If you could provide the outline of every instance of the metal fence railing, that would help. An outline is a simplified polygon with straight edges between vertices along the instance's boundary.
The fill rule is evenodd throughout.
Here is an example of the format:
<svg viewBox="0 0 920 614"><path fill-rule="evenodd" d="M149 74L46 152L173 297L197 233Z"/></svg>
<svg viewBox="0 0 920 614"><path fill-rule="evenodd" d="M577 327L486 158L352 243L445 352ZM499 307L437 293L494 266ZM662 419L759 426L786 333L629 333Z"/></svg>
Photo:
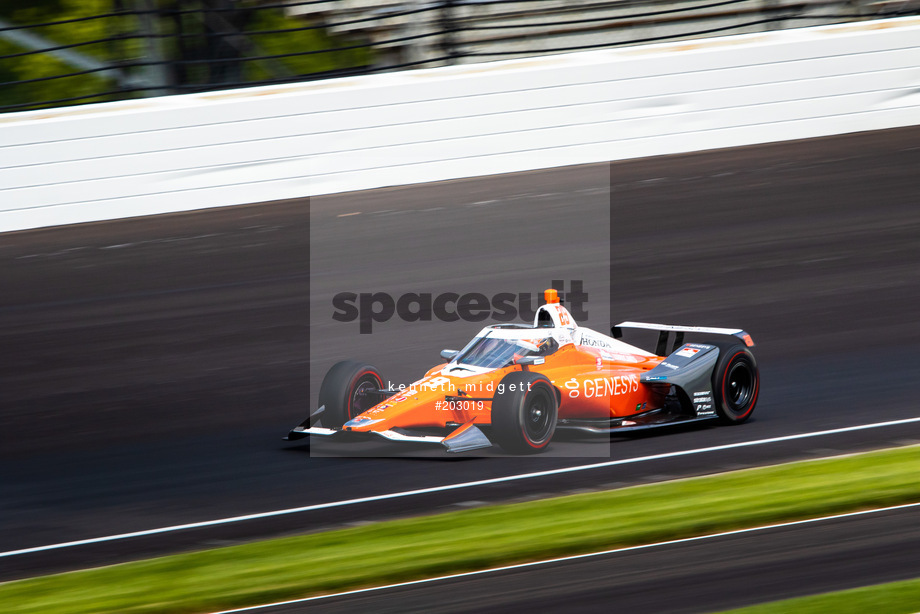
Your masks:
<svg viewBox="0 0 920 614"><path fill-rule="evenodd" d="M446 0L360 1L298 0L285 1L221 0L58 0L34 3L26 9L0 9L0 112L45 108L62 105L300 81L395 70L635 44L920 13L920 0L875 1L863 0L581 0Z"/></svg>

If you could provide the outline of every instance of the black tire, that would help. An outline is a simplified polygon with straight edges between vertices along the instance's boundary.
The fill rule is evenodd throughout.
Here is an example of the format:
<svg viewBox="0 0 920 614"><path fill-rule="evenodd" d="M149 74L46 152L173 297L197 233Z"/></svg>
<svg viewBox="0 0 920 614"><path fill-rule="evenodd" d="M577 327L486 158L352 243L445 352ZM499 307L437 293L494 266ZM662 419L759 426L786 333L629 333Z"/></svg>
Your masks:
<svg viewBox="0 0 920 614"><path fill-rule="evenodd" d="M319 418L325 428L338 428L348 421L380 402L383 398L376 391L383 388L383 380L377 369L370 365L350 360L346 360L335 364L327 373L321 385L318 403L326 408Z"/></svg>
<svg viewBox="0 0 920 614"><path fill-rule="evenodd" d="M759 372L753 355L748 348L740 344L719 344L719 357L712 375L713 397L716 412L723 424L740 424L750 417L755 407L759 391Z"/></svg>
<svg viewBox="0 0 920 614"><path fill-rule="evenodd" d="M511 453L524 454L540 452L548 446L555 430L558 414L558 403L554 388L546 376L535 373L522 371L509 373L501 381L493 398L491 413L492 434L496 442L505 450Z"/></svg>

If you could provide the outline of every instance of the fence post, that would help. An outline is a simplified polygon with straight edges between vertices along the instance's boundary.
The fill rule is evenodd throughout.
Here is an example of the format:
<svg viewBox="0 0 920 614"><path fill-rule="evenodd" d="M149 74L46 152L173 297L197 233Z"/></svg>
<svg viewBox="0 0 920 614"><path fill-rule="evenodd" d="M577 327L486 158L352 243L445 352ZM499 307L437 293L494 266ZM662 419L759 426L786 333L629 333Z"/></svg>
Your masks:
<svg viewBox="0 0 920 614"><path fill-rule="evenodd" d="M169 94L169 79L165 60L162 54L159 34L160 30L157 17L157 10L153 0L137 0L138 6L137 14L140 32L143 37L146 64L144 68L145 80L150 88L143 92L144 97L151 97Z"/></svg>
<svg viewBox="0 0 920 614"><path fill-rule="evenodd" d="M443 52L446 57L446 63L450 65L456 63L456 59L459 55L457 48L457 44L455 35L457 30L453 12L454 12L455 0L442 0L440 21L441 31L441 47Z"/></svg>

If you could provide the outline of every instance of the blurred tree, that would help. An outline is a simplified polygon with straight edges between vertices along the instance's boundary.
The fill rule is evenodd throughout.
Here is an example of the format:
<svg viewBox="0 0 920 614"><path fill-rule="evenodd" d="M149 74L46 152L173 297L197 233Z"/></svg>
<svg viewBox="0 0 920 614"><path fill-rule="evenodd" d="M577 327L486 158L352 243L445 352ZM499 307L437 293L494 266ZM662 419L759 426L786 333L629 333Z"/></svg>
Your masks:
<svg viewBox="0 0 920 614"><path fill-rule="evenodd" d="M370 66L371 51L368 47L321 53L314 52L347 47L351 44L310 25L302 19L287 17L281 8L262 7L258 2L239 0L34 0L26 5L10 0L0 0L0 106L7 110L43 106L53 103L93 102L145 95L204 90L267 82L293 81Z"/></svg>
<svg viewBox="0 0 920 614"><path fill-rule="evenodd" d="M2 0L0 4L0 68L0 105L25 105L38 101L84 97L80 102L109 100L110 96L95 96L117 87L113 72L102 71L69 77L60 77L66 74L102 68L113 59L112 52L123 53L124 50L112 49L113 41L50 51L38 51L44 48L65 46L83 42L111 38L118 30L114 19L99 19L25 29L16 26L76 19L112 11L111 0L36 0L24 6L20 3Z"/></svg>

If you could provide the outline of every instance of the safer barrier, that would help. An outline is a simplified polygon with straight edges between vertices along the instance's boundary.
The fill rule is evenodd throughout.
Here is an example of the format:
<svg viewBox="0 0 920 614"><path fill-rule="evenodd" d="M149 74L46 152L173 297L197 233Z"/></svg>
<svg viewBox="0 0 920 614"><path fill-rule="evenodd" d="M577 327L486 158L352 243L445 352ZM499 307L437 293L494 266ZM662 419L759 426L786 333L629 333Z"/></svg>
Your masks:
<svg viewBox="0 0 920 614"><path fill-rule="evenodd" d="M920 124L920 18L888 20L408 72L12 114L0 118L0 231L258 202L424 182Z"/></svg>

